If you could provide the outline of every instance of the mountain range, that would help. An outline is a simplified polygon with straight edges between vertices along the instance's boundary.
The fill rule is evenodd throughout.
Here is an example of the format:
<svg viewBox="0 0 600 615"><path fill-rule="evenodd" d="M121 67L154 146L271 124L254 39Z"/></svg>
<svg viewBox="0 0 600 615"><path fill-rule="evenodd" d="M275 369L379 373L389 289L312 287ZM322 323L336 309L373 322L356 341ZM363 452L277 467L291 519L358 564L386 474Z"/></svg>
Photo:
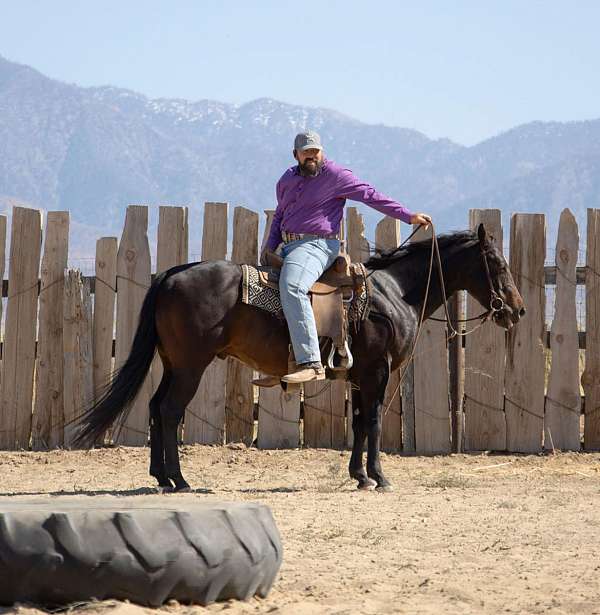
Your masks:
<svg viewBox="0 0 600 615"><path fill-rule="evenodd" d="M85 88L51 79L31 68L0 57L0 210L19 203L44 209L67 209L72 213L71 254L92 257L99 235L120 235L127 204L188 204L192 230L200 226L203 201L223 201L261 211L275 206L274 186L281 173L294 162L291 156L293 136L307 126L320 132L328 156L414 210L432 213L438 230L467 227L469 207L494 207L502 209L506 226L511 212L546 212L551 246L562 208L571 208L584 230L586 207L600 207L600 119L565 123L531 122L469 147L444 139L434 140L415 130L363 123L329 109L303 107L265 98L238 105L209 100L151 99L132 91L108 86ZM361 205L369 239L381 214ZM200 234L194 231L198 239L190 238L190 253L199 253Z"/></svg>

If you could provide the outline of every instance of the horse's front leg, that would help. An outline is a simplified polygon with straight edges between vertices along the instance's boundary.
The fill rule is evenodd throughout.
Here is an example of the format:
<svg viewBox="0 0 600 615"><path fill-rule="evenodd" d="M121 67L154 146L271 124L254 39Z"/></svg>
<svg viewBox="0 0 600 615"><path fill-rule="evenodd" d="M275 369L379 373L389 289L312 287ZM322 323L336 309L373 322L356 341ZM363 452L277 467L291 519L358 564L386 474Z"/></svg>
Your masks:
<svg viewBox="0 0 600 615"><path fill-rule="evenodd" d="M366 413L366 424L368 444L367 457L367 476L376 482L378 490L392 492L393 488L382 472L380 460L380 450L382 423L383 402L390 372L388 360L383 360L376 365L367 382L361 383L361 402Z"/></svg>
<svg viewBox="0 0 600 615"><path fill-rule="evenodd" d="M360 390L352 389L352 405L353 415L352 420L353 436L353 446L349 466L349 471L350 477L358 481L358 489L365 490L375 489L377 483L368 477L363 464L363 450L365 441L367 436L366 420L366 414L363 410Z"/></svg>

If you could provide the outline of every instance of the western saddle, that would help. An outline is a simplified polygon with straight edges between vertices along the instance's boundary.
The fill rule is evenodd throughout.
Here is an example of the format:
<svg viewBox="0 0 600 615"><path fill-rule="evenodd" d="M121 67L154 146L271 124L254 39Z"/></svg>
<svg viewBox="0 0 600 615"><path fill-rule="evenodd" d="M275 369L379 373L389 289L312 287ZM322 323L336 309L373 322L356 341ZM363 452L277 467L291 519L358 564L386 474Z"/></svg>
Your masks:
<svg viewBox="0 0 600 615"><path fill-rule="evenodd" d="M311 288L309 294L315 318L318 336L331 339L331 346L326 364L329 371L329 377L333 379L343 379L353 364L353 358L350 350L351 340L348 334L349 317L348 312L353 299L361 294L366 283L366 271L362 263L351 263L349 256L342 247L339 255L334 262ZM267 252L266 267L259 267L259 277L261 284L279 290L279 275L284 259L273 252ZM290 356L289 363L290 371L294 366L293 351L290 344Z"/></svg>

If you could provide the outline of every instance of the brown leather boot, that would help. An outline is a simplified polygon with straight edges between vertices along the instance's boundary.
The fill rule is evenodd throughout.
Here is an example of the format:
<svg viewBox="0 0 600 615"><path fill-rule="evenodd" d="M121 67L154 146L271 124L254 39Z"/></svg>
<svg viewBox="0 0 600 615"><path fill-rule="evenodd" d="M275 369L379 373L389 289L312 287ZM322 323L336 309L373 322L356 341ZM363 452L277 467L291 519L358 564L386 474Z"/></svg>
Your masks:
<svg viewBox="0 0 600 615"><path fill-rule="evenodd" d="M325 370L320 362L309 363L299 364L296 371L285 376L283 376L281 380L290 384L308 382L318 380L325 380Z"/></svg>

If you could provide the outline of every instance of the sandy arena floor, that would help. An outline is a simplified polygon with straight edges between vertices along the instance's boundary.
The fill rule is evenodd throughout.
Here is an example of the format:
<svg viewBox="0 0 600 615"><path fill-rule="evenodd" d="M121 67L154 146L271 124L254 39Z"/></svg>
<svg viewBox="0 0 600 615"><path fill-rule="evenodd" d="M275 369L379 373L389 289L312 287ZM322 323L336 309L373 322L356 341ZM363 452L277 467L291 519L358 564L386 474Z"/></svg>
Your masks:
<svg viewBox="0 0 600 615"><path fill-rule="evenodd" d="M163 611L175 613L275 613L299 615L318 613L356 614L417 613L438 614L555 613L600 614L600 454L561 454L543 457L532 456L462 455L435 458L383 456L384 469L396 488L395 493L358 492L347 477L349 453L323 450L261 451L235 446L223 447L190 446L181 448L183 472L199 497L229 501L258 500L272 507L286 549L280 575L268 599L218 604L206 608L167 604ZM147 474L148 450L119 448L78 452L0 453L1 498L15 494L88 495L99 493L136 495L152 493L153 483ZM78 610L135 615L153 611L124 603L105 602L82 607ZM39 614L35 609L20 607L0 612ZM155 495L174 499L178 495Z"/></svg>

